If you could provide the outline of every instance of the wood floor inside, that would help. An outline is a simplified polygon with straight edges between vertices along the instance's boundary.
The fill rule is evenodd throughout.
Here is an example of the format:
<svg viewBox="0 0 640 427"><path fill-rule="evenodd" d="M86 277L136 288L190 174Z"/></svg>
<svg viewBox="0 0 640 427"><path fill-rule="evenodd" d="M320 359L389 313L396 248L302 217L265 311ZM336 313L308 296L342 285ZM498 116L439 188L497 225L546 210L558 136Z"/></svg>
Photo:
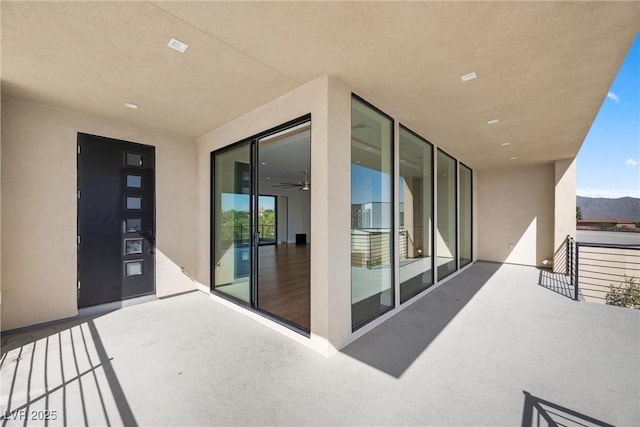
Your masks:
<svg viewBox="0 0 640 427"><path fill-rule="evenodd" d="M258 259L258 305L261 309L299 326L306 330L310 330L310 244L284 244L259 246Z"/></svg>

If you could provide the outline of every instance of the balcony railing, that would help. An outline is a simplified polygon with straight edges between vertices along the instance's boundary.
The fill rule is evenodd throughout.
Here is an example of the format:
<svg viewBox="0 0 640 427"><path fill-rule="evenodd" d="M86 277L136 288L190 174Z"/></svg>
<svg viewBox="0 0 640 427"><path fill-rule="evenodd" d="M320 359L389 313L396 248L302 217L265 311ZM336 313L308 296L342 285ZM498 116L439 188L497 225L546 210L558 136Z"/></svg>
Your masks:
<svg viewBox="0 0 640 427"><path fill-rule="evenodd" d="M567 236L565 243L565 259L555 259L564 263L564 273L569 279L569 283L573 291L573 296L575 300L583 299L587 301L605 303L608 295L613 287L623 289L628 286L631 279L637 282L640 276L640 245L634 244L614 244L583 242L576 242L571 236Z"/></svg>
<svg viewBox="0 0 640 427"><path fill-rule="evenodd" d="M222 241L225 242L234 243L241 246L249 244L251 239L251 229L250 225L233 225L229 226L222 226ZM258 235L260 242L276 242L275 224L258 224Z"/></svg>
<svg viewBox="0 0 640 427"><path fill-rule="evenodd" d="M630 278L637 281L640 276L640 245L630 244L612 244L581 242L575 242L575 256L571 270L571 275L575 285L575 299L579 299L579 294L588 301L605 303L607 295L611 290L611 286L624 288L629 285Z"/></svg>
<svg viewBox="0 0 640 427"><path fill-rule="evenodd" d="M353 229L351 232L351 248L352 266L360 267L373 268L391 264L392 252L391 254L392 236L391 231L387 229ZM406 230L401 230L399 233L398 253L400 258L406 257L408 244L410 238Z"/></svg>

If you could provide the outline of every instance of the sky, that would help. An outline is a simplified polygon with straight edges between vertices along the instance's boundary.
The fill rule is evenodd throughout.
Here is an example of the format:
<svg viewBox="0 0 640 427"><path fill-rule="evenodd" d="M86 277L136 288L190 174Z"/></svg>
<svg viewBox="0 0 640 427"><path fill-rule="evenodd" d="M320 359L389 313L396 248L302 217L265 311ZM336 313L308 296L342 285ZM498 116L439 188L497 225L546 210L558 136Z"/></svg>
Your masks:
<svg viewBox="0 0 640 427"><path fill-rule="evenodd" d="M577 157L577 196L615 198L628 196L640 198L640 34L636 38L612 85L588 134Z"/></svg>

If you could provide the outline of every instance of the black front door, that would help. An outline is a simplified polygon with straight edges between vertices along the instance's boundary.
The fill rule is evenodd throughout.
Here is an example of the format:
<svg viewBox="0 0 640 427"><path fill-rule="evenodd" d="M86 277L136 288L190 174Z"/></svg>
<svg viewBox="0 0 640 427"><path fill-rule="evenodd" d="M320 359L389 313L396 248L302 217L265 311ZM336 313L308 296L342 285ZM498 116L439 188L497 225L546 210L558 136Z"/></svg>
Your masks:
<svg viewBox="0 0 640 427"><path fill-rule="evenodd" d="M78 142L78 307L83 307L155 293L155 176L154 172L155 156L155 147L79 133Z"/></svg>

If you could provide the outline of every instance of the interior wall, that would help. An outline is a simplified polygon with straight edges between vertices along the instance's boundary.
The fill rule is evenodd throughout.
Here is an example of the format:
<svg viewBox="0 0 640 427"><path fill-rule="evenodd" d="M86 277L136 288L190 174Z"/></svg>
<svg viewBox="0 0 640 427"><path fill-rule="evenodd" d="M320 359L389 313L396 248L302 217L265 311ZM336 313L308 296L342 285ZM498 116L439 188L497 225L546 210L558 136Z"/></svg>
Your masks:
<svg viewBox="0 0 640 427"><path fill-rule="evenodd" d="M192 139L61 109L10 98L2 98L2 156L1 160L2 230L2 329L6 330L77 315L76 283L77 279L77 153L77 133L81 132L156 146L156 290L159 297L196 288L195 284L181 269L192 275L196 268L196 150Z"/></svg>
<svg viewBox="0 0 640 427"><path fill-rule="evenodd" d="M554 194L555 172L553 163L505 170L486 170L477 172L477 223L478 259L482 260L541 266L544 259L552 259L554 251L553 243L554 237Z"/></svg>
<svg viewBox="0 0 640 427"><path fill-rule="evenodd" d="M310 203L311 199L310 195L313 190L309 191L300 191L296 188L290 189L285 189L273 187L270 182L262 182L260 185L261 194L287 197L287 243L296 243L296 234L302 233L307 235L307 243L311 242L311 225L310 221L311 209ZM280 216L281 212L276 213ZM278 222L280 225L280 218Z"/></svg>

